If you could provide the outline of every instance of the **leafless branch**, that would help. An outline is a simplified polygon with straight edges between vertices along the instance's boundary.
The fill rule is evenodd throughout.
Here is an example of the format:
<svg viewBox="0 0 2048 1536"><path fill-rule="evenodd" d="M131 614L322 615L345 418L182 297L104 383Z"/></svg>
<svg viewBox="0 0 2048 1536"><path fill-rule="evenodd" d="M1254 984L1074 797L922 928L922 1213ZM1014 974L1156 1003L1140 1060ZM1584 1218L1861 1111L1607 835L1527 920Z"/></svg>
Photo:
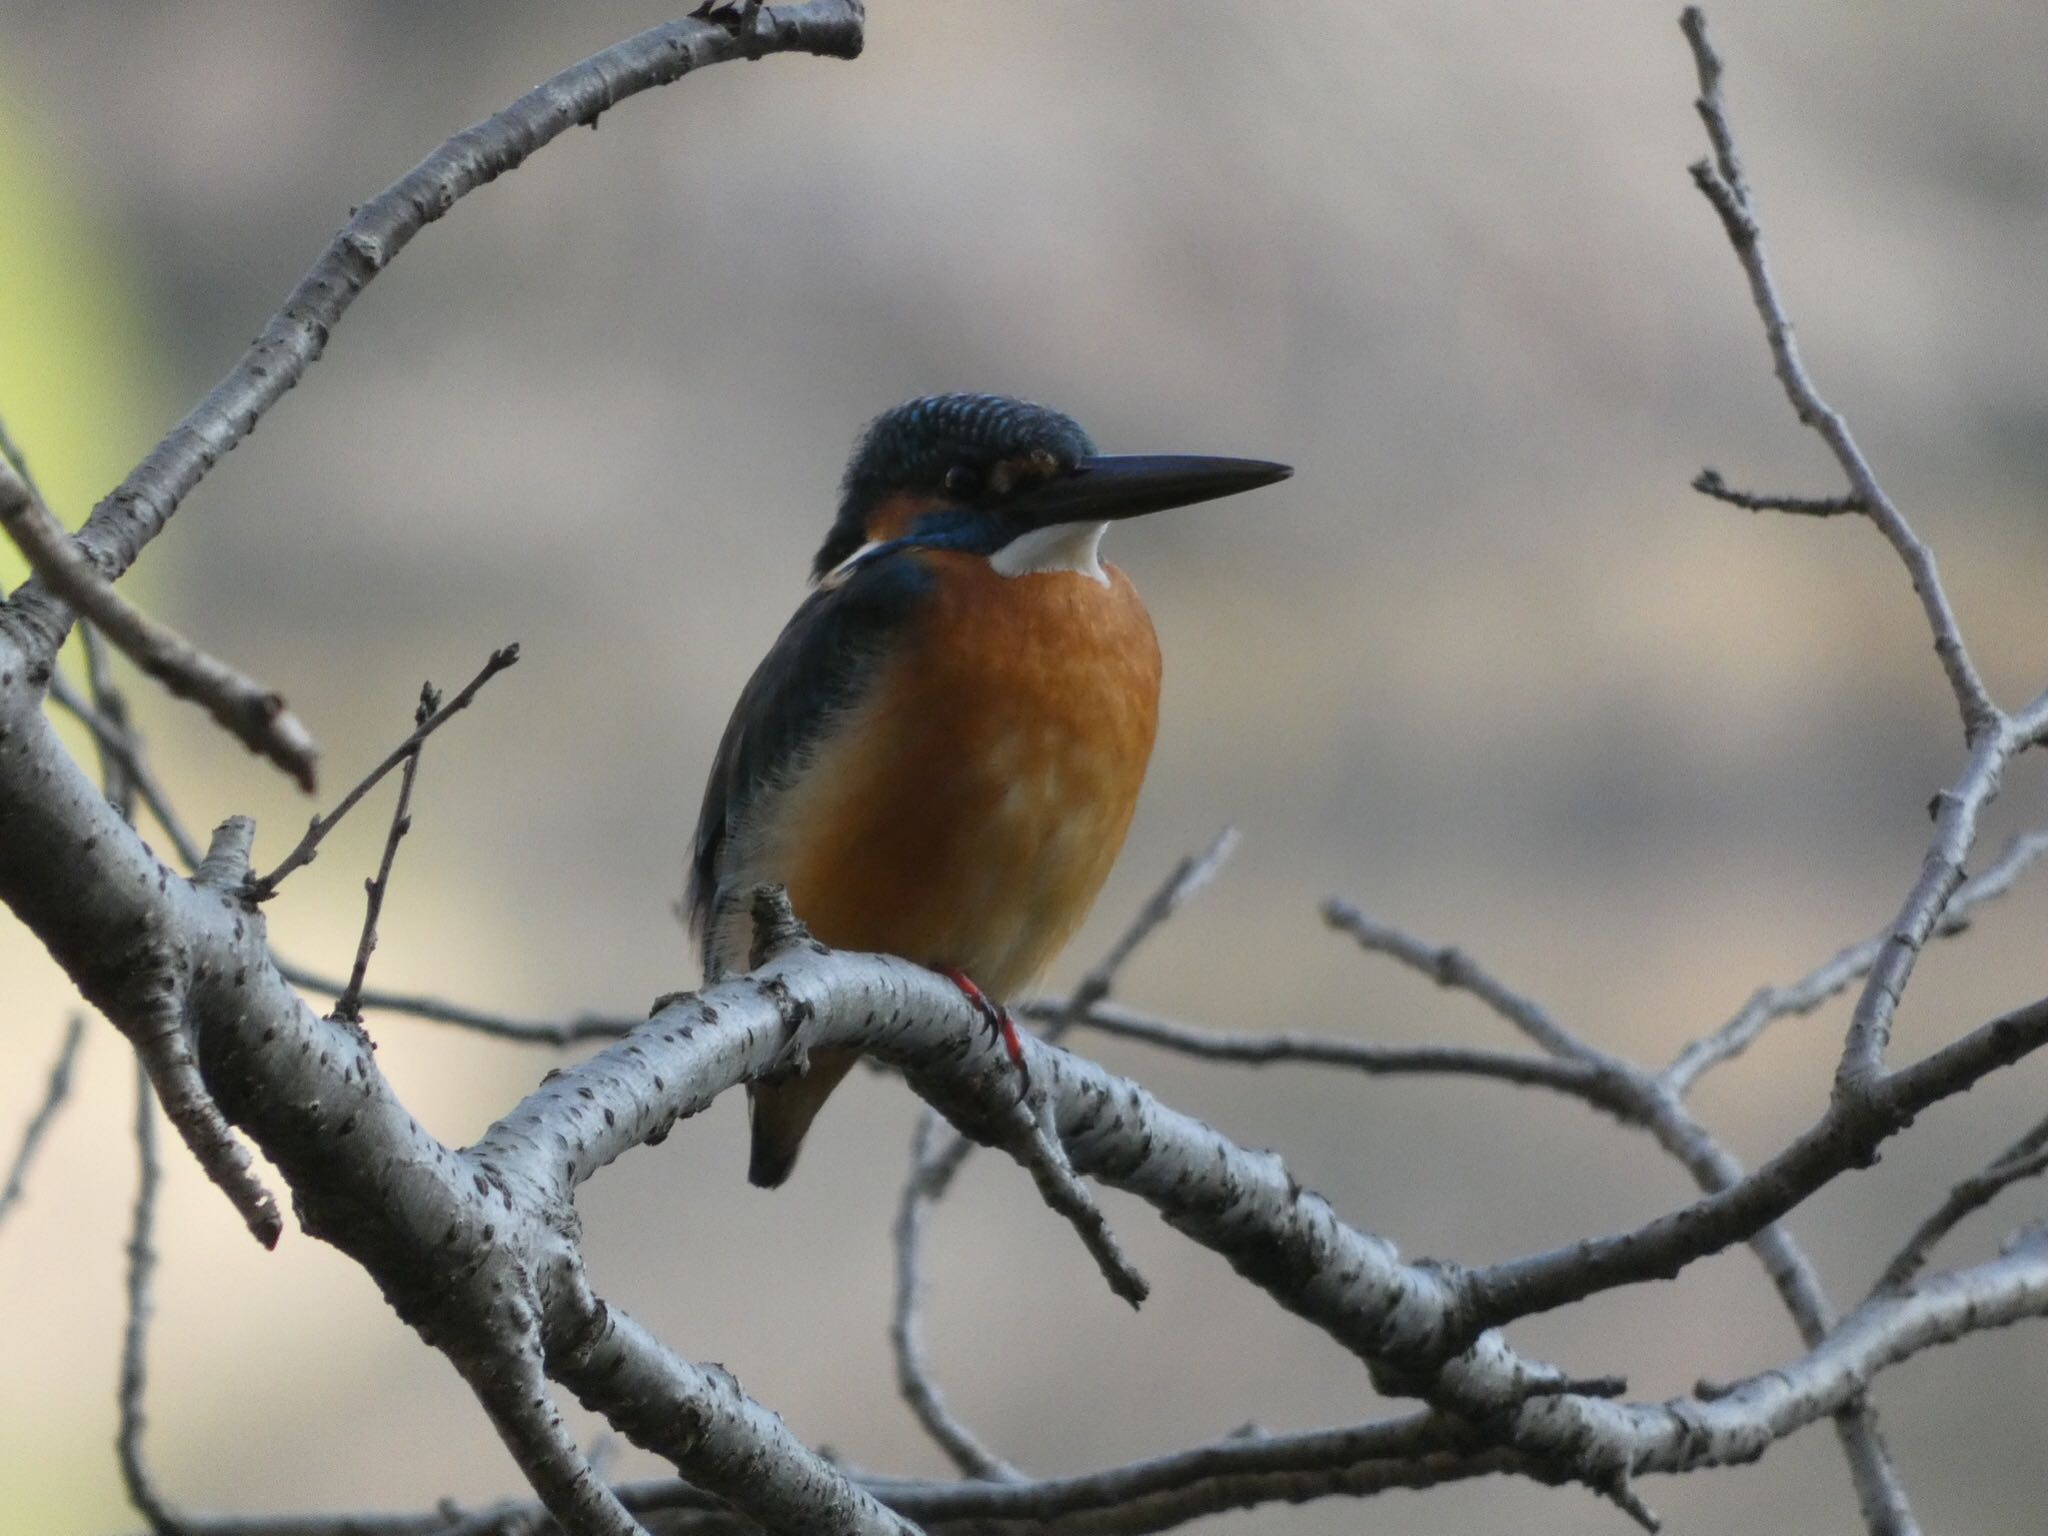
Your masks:
<svg viewBox="0 0 2048 1536"><path fill-rule="evenodd" d="M1143 1532L1169 1528L1204 1514L1341 1495L1360 1497L1395 1487L1419 1487L1523 1467L1521 1457L1483 1447L1471 1430L1429 1413L1365 1424L1282 1435L1243 1431L1207 1444L1089 1473L1010 1484L863 1477L857 1480L873 1496L929 1532L993 1531L1068 1536L1089 1532ZM187 1525L192 1536L453 1536L457 1530L517 1529L546 1515L539 1504L509 1502L466 1515L439 1510L413 1514L207 1518ZM743 1528L700 1489L670 1479L619 1485L620 1501L655 1531L738 1532Z"/></svg>
<svg viewBox="0 0 2048 1536"><path fill-rule="evenodd" d="M111 719L80 694L61 674L51 676L48 696L87 729L102 757L103 764L115 767L164 832L186 871L197 868L204 852L183 823L149 766L139 738L128 721Z"/></svg>
<svg viewBox="0 0 2048 1536"><path fill-rule="evenodd" d="M592 1469L559 1415L539 1360L540 1332L537 1319L522 1319L525 1347L491 1352L484 1359L470 1362L464 1375L524 1475L567 1536L642 1536L643 1529Z"/></svg>
<svg viewBox="0 0 2048 1536"><path fill-rule="evenodd" d="M1529 996L1509 987L1456 948L1432 946L1335 900L1325 904L1326 920L1357 937L1367 949L1386 953L1444 985L1467 989L1554 1053L1550 1061L1581 1073L1584 1081L1566 1088L1649 1133L1689 1171L1703 1193L1712 1198L1741 1185L1744 1169L1683 1106L1680 1093L1642 1067L1595 1048L1562 1025ZM1871 1410L1859 1400L1838 1410L1837 1427L1873 1536L1917 1536L1917 1526ZM1817 1345L1836 1321L1811 1262L1791 1235L1773 1218L1750 1231L1746 1238L1809 1345ZM1626 1483L1618 1485L1626 1507Z"/></svg>
<svg viewBox="0 0 2048 1536"><path fill-rule="evenodd" d="M1442 1075L1486 1078L1520 1086L1546 1087L1585 1101L1621 1118L1633 1117L1637 1096L1618 1085L1613 1073L1587 1061L1463 1047L1426 1045L1397 1046L1363 1043L1323 1035L1213 1031L1153 1016L1110 1003L1098 1003L1074 1020L1080 1026L1116 1038L1146 1044L1199 1059L1259 1066L1285 1063L1353 1069L1374 1076ZM1033 1000L1017 1011L1031 1018L1059 1017L1068 1007L1064 1000Z"/></svg>
<svg viewBox="0 0 2048 1536"><path fill-rule="evenodd" d="M247 747L285 771L309 794L315 787L318 750L308 730L286 706L282 696L217 659L121 597L91 559L6 462L0 458L0 523L28 560L48 595L92 623L143 671L175 695L199 703L223 727Z"/></svg>
<svg viewBox="0 0 2048 1536"><path fill-rule="evenodd" d="M1319 1062L1372 1072L1448 1072L1553 1087L1649 1132L1702 1190L1702 1198L1630 1230L1481 1268L1403 1259L1383 1238L1348 1224L1276 1155L1250 1151L1050 1040L1026 1039L1031 1096L1020 1103L1015 1070L952 987L908 962L824 951L784 911L754 973L668 1000L646 1022L582 1021L532 1026L416 998L388 1004L511 1037L560 1043L595 1022L621 1037L587 1060L555 1070L468 1148L432 1138L399 1100L349 1018L378 997L362 988L424 736L512 658L504 651L446 710L422 711L419 728L263 881L249 878L251 826L227 822L187 881L165 870L124 819L129 784L146 796L146 765L101 669L80 712L107 751L108 796L97 794L55 742L42 689L68 620L44 579L0 614L0 896L139 1051L156 1093L203 1165L273 1242L279 1222L230 1120L275 1162L309 1231L358 1261L422 1337L447 1354L484 1407L542 1501L349 1525L356 1536L480 1536L545 1511L576 1536L747 1528L899 1535L914 1518L930 1531L1129 1533L1272 1500L1420 1486L1497 1471L1591 1488L1654 1527L1633 1480L1752 1459L1792 1429L1833 1416L1857 1480L1867 1525L1895 1536L1917 1530L1865 1399L1874 1375L1954 1337L2048 1313L2048 1235L2028 1228L1996 1260L1943 1274L1921 1275L1932 1246L2005 1184L2048 1169L2048 1121L1954 1193L1887 1270L1883 1288L1838 1318L1816 1272L1778 1220L1932 1106L2048 1044L2048 998L1972 1029L1908 1066L1888 1070L1886 1039L1920 947L2009 886L2048 838L2018 844L1974 882L1962 878L1985 809L2010 758L2048 731L2048 694L2015 716L2003 713L1976 675L1929 554L1881 492L1839 418L1813 393L1768 270L1748 188L1698 11L1687 11L1711 156L1693 174L1725 223L1761 313L1781 380L1801 417L1834 448L1853 491L1838 504L1733 492L1710 475L1713 493L1740 505L1803 513L1861 511L1883 530L1911 574L1964 720L1969 760L1937 801L1935 837L1900 915L1880 938L1764 994L1660 1073L1608 1054L1457 949L1433 946L1333 901L1325 915L1366 947L1477 997L1539 1046L1541 1054L1214 1035L1119 1010L1107 1001L1121 965L1228 854L1228 836L1182 864L1065 1004L1039 1004L1050 1037L1075 1021L1214 1060ZM933 1434L972 1480L944 1485L851 1476L801 1443L720 1368L690 1364L594 1293L584 1273L576 1198L610 1162L811 1046L861 1051L896 1069L959 1135L920 1134L898 1224L898 1377ZM1384 1390L1422 1399L1429 1411L1405 1419L1308 1436L1246 1437L1080 1478L1025 1479L946 1413L917 1338L919 1220L977 1142L1007 1150L1134 1301L1143 1285L1117 1248L1084 1177L1125 1190L1366 1364ZM631 92L717 57L756 56L770 45L849 49L859 37L859 7L743 5L735 15L673 26L591 60L444 148L366 222L359 215L254 351L63 550L109 580L155 535L186 492L298 375L324 343L326 329L404 241L468 189ZM1690 1399L1620 1401L1619 1385L1523 1356L1499 1330L1515 1320L1685 1266L1745 1241L1754 1249L1799 1326L1804 1354L1753 1378ZM273 960L256 899L311 858L321 838L393 765L405 767L352 978L338 989L334 1019L307 1009ZM1775 1019L1805 1010L1865 977L1838 1076L1823 1115L1780 1153L1747 1172L1685 1107L1683 1093ZM139 1451L155 1188L149 1088L138 1113L144 1175L132 1247L121 1456L136 1503L160 1530L178 1520L149 1485ZM562 1427L557 1386L673 1464L688 1483L608 1489ZM317 1522L201 1522L205 1536L343 1536Z"/></svg>
<svg viewBox="0 0 2048 1536"><path fill-rule="evenodd" d="M86 1032L84 1015L75 1013L69 1019L55 1060L51 1068L43 1096L27 1123L4 1185L0 1190L0 1225L25 1193L27 1178L46 1134L69 1094L75 1062Z"/></svg>
<svg viewBox="0 0 2048 1536"><path fill-rule="evenodd" d="M360 205L233 368L93 513L77 537L78 552L105 581L117 580L217 461L246 437L319 356L354 299L426 225L444 216L461 198L510 171L575 126L588 125L628 98L718 62L790 51L847 59L859 54L865 30L861 0L812 0L808 3L762 7L743 31L694 17L653 27L553 75L489 118L454 135L397 182ZM48 660L63 638L67 620L48 592L31 583L15 596L14 607L31 634L31 654Z"/></svg>
<svg viewBox="0 0 2048 1536"><path fill-rule="evenodd" d="M966 1476L1013 1481L1021 1474L979 1442L978 1438L948 1410L923 1355L920 1324L921 1290L919 1274L923 1210L942 1197L975 1144L958 1133L941 1146L933 1146L938 1120L934 1111L921 1117L894 1229L896 1252L896 1286L890 1330L900 1392L923 1428ZM1042 1023L1042 1037L1050 1043L1105 1002L1120 972L1140 947L1221 871L1239 841L1235 829L1226 827L1201 854L1183 857L1067 999L1022 1004L1017 1011Z"/></svg>
<svg viewBox="0 0 2048 1536"><path fill-rule="evenodd" d="M642 1021L638 1017L580 1014L561 1022L517 1019L431 997L365 988L358 999L362 1008L402 1014L430 1022L443 1023L509 1042L560 1048L589 1041L618 1039ZM279 959L276 963L280 974L290 984L338 998L348 984Z"/></svg>
<svg viewBox="0 0 2048 1536"><path fill-rule="evenodd" d="M399 791L377 874L366 881L366 912L350 977L335 1003L331 1016L343 1020L360 1023L362 995L368 967L378 939L377 926L399 843L411 828L410 804L421 755L422 745L414 745L404 760ZM416 730L423 731L440 706L440 694L429 683L423 685L415 716Z"/></svg>
<svg viewBox="0 0 2048 1536"><path fill-rule="evenodd" d="M332 811L313 820L303 838L274 870L251 883L249 894L253 901L268 900L286 877L313 860L322 841L372 788L394 768L413 759L422 743L452 717L467 707L484 684L519 660L519 646L515 643L493 651L480 671L446 704L418 723L417 728L346 794Z"/></svg>
<svg viewBox="0 0 2048 1536"><path fill-rule="evenodd" d="M925 1359L922 1341L920 1256L923 1212L932 1199L927 1169L940 1119L934 1110L920 1114L911 1152L911 1171L901 1195L893 1233L896 1258L894 1302L889 1326L899 1391L925 1431L966 1477L1012 1483L1023 1478L1016 1468L985 1446L947 1407Z"/></svg>
<svg viewBox="0 0 2048 1536"><path fill-rule="evenodd" d="M1773 1021L1811 1012L1868 973L1885 946L1887 936L1881 934L1845 949L1794 983L1759 989L1736 1015L1711 1034L1688 1045L1664 1072L1664 1082L1683 1097L1705 1072L1743 1052ZM2048 832L2034 831L2013 838L1990 867L1957 887L1932 930L1933 938L1959 935L1970 926L1975 909L2008 893L2020 877L2048 851Z"/></svg>
<svg viewBox="0 0 2048 1536"><path fill-rule="evenodd" d="M1873 1289L1873 1295L1904 1290L1925 1265L1934 1248L1962 1220L1990 1203L2006 1187L2048 1171L2048 1119L2042 1120L1977 1173L1955 1185L1941 1206L1921 1223L1883 1272Z"/></svg>
<svg viewBox="0 0 2048 1536"><path fill-rule="evenodd" d="M1695 477L1692 486L1697 492L1743 509L1753 511L1775 511L1804 516L1825 517L1866 511L1864 503L1857 496L1809 497L1749 493L1729 487L1716 469L1706 468Z"/></svg>
<svg viewBox="0 0 2048 1536"><path fill-rule="evenodd" d="M1940 582L1934 557L1882 488L1842 416L1823 399L1808 375L1768 262L1751 190L1744 175L1722 92L1723 65L1707 38L1705 17L1697 6L1688 6L1680 22L1693 51L1701 91L1697 106L1714 154L1690 168L1694 180L1719 215L1750 284L1752 299L1763 322L1776 373L1799 420L1817 433L1832 451L1864 513L1874 522L1904 562L1924 610L1968 736L1974 741L1999 714L1967 651L1954 611Z"/></svg>
<svg viewBox="0 0 2048 1536"><path fill-rule="evenodd" d="M1566 1059L1587 1059L1592 1049L1558 1024L1541 1005L1505 986L1463 951L1453 946L1435 946L1372 917L1342 899L1330 898L1321 907L1325 921L1332 927L1351 936L1364 950L1387 955L1436 981L1441 986L1470 993L1491 1008L1549 1054Z"/></svg>
<svg viewBox="0 0 2048 1536"><path fill-rule="evenodd" d="M1704 14L1690 5L1680 19L1693 53L1701 91L1697 107L1714 153L1690 168L1693 179L1719 216L1749 285L1779 379L1798 417L1828 444L1862 509L1896 551L1911 577L1962 720L1971 760L1960 780L1937 798L1936 831L1921 873L1873 964L1853 1015L1835 1080L1838 1096L1873 1093L1883 1073L1883 1057L1897 1005L1919 952L1953 893L1975 838L1979 813L1996 792L2005 763L2035 737L1996 706L1970 657L1932 554L1884 491L1841 415L1823 400L1807 372L1768 261L1753 199L1744 175L1722 92L1723 64L1708 39Z"/></svg>
<svg viewBox="0 0 2048 1536"><path fill-rule="evenodd" d="M1008 1149L1029 1169L1045 1203L1071 1224L1114 1294L1137 1309L1149 1294L1149 1284L1125 1255L1100 1208L1067 1157L1058 1127L1045 1101L1038 1102L1029 1132L1008 1140Z"/></svg>
<svg viewBox="0 0 2048 1536"><path fill-rule="evenodd" d="M138 1183L129 1239L125 1321L118 1397L119 1423L116 1446L121 1473L129 1501L159 1536L178 1536L184 1525L152 1480L143 1454L148 1332L154 1309L152 1290L155 1269L154 1226L161 1176L155 1131L156 1092L142 1062L137 1061L134 1130L138 1162Z"/></svg>
<svg viewBox="0 0 2048 1536"><path fill-rule="evenodd" d="M266 1248L275 1246L282 1232L282 1221L273 1198L257 1178L248 1149L238 1140L201 1077L193 1045L188 1006L190 977L184 959L172 946L153 941L136 948L130 962L136 977L135 1022L127 1032L170 1120L209 1177L226 1194L250 1230ZM233 818L216 831L212 846L194 878L195 886L225 891L223 882L246 873L248 844L254 825L245 818Z"/></svg>
<svg viewBox="0 0 2048 1536"><path fill-rule="evenodd" d="M1044 1038L1056 1042L1084 1013L1109 997L1119 973L1145 941L1220 873L1237 847L1239 835L1234 827L1225 827L1203 852L1183 857L1164 881L1145 902L1124 932L1075 988L1060 1015L1044 1019Z"/></svg>
<svg viewBox="0 0 2048 1536"><path fill-rule="evenodd" d="M1832 1103L1823 1117L1770 1160L1726 1190L1629 1231L1463 1274L1475 1327L1552 1308L1604 1289L1669 1276L1690 1259L1743 1240L1850 1167L1863 1165L1880 1144L1932 1104L1957 1093L2048 1044L2048 998L1992 1020L1907 1067L1889 1073L1865 1095Z"/></svg>

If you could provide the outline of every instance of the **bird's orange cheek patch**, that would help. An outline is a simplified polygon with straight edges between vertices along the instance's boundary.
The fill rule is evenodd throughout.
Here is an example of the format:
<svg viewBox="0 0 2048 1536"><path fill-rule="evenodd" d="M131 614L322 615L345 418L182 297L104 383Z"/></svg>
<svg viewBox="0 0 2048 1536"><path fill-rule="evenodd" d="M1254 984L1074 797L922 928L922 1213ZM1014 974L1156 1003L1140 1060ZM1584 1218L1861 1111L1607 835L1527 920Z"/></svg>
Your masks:
<svg viewBox="0 0 2048 1536"><path fill-rule="evenodd" d="M871 542L884 542L905 536L919 519L945 504L941 498L923 493L897 492L882 499L868 516L865 535Z"/></svg>

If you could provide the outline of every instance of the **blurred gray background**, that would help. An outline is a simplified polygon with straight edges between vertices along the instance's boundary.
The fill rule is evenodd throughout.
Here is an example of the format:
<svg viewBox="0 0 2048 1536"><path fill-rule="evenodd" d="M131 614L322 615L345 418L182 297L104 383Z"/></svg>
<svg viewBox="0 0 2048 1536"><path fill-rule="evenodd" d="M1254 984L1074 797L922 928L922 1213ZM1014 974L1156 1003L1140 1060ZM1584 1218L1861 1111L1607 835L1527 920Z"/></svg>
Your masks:
<svg viewBox="0 0 2048 1536"><path fill-rule="evenodd" d="M855 430L899 398L958 387L1031 395L1075 412L1107 448L1257 454L1300 467L1280 490L1118 530L1111 552L1147 593L1168 659L1163 734L1129 847L1087 931L1050 980L1070 984L1177 857L1233 822L1246 836L1231 870L1130 967L1125 1000L1225 1028L1318 1030L1371 1041L1500 1041L1502 1025L1323 931L1314 904L1331 891L1479 955L1602 1043L1660 1061L1743 1001L1883 924L1920 863L1927 799L1959 766L1959 730L1902 570L1869 527L1735 513L1686 489L1702 463L1759 488L1831 493L1838 477L1779 396L1732 256L1683 169L1703 148L1675 6L1618 3L874 3L866 58L725 66L624 107L463 204L367 291L309 378L195 494L132 580L163 615L290 694L339 789L402 735L421 678L453 686L511 637L526 658L428 752L372 979L534 1015L634 1008L696 976L670 907L709 754L740 684L793 605ZM1 3L0 405L73 521L233 359L354 204L542 75L670 12L651 4L79 4ZM2048 220L2047 9L2013 0L1893 7L1727 0L1710 10L1779 269L1814 370L1940 556L1981 663L2009 704L2048 683L2048 316L2041 303ZM1131 1315L1014 1169L983 1158L933 1222L930 1351L949 1398L1002 1452L1034 1471L1081 1470L1211 1437L1253 1418L1277 1430L1384 1413L1358 1366L1121 1196L1110 1211L1157 1291ZM171 1158L149 1443L169 1495L198 1509L394 1507L509 1490L514 1474L454 1375L396 1322L358 1270L297 1233L262 1256L181 1154ZM878 1470L939 1471L889 1385L887 1232L916 1105L898 1083L861 1073L828 1111L790 1188L746 1189L739 1096L600 1178L583 1203L598 1283L684 1352L722 1361L802 1434ZM1418 1253L1482 1262L1641 1220L1688 1192L1659 1153L1580 1108L1491 1086L1201 1068L1082 1036L1086 1048L1249 1144L1274 1146L1347 1217ZM127 1529L109 1452L129 1156L126 1053L100 1028L46 1169L0 1243L0 1532ZM1978 1338L1887 1374L1877 1401L1930 1530L2012 1532L2039 1508L2046 1333ZM1786 1359L1796 1336L1747 1253L1514 1329L1526 1349L1654 1397ZM1849 1303L1934 1200L2038 1113L2038 1068L1947 1107L1797 1217L1838 1299ZM1579 1532L1628 1528L1587 1494L1496 1482L1210 1520L1213 1532ZM1852 1529L1855 1507L1831 1434L1811 1428L1753 1467L1646 1486L1678 1532ZM1923 964L1898 1039L1913 1054L2042 989L2038 883ZM547 1068L546 1058L379 1016L380 1063L438 1135L470 1138ZM1702 1110L1752 1160L1818 1112L1841 1008L1780 1030L1703 1090ZM143 720L194 824L253 811L274 860L309 808L189 709L137 688ZM380 797L271 908L281 952L342 970L388 807ZM68 994L32 940L0 933L9 1004L0 1131L32 1103ZM2037 763L2010 777L1992 836L2048 816ZM1984 1254L2005 1226L1971 1226L1951 1256Z"/></svg>

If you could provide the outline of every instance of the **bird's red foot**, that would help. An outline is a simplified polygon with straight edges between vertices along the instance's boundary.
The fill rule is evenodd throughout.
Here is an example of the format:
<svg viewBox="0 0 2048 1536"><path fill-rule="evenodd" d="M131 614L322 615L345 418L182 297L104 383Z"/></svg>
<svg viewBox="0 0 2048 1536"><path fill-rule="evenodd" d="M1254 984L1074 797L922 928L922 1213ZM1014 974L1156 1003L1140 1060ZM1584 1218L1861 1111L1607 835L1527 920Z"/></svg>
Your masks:
<svg viewBox="0 0 2048 1536"><path fill-rule="evenodd" d="M1007 1009L991 1002L971 978L959 968L945 967L939 973L952 982L979 1014L992 1035L1000 1037L1021 1080L1023 1092L1029 1093L1030 1076L1015 1023Z"/></svg>

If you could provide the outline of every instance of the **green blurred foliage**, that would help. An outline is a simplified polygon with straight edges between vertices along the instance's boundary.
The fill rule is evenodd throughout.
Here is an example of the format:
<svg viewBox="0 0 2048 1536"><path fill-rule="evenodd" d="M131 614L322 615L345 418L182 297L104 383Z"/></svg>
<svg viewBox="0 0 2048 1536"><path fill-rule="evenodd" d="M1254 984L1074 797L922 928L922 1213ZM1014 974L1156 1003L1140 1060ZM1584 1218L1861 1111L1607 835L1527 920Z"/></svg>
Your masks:
<svg viewBox="0 0 2048 1536"><path fill-rule="evenodd" d="M0 99L0 285L0 416L56 514L71 527L121 478L155 416L155 346L141 311L136 274L119 239L108 231L78 181L44 136ZM17 550L0 547L0 579L12 587L26 569Z"/></svg>

